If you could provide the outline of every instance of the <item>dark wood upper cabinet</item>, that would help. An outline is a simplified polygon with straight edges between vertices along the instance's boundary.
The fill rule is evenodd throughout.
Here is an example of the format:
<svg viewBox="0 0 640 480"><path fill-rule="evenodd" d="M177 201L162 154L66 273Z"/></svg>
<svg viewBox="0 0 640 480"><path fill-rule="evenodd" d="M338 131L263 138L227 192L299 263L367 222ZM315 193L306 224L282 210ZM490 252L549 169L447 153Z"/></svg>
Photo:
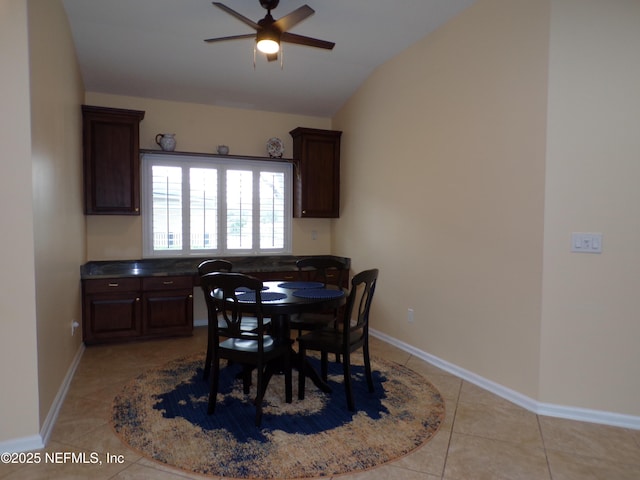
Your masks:
<svg viewBox="0 0 640 480"><path fill-rule="evenodd" d="M139 147L139 123L144 117L145 111L126 110L83 105L83 148L85 203L85 214L124 215L140 215L140 170Z"/></svg>
<svg viewBox="0 0 640 480"><path fill-rule="evenodd" d="M294 217L335 218L339 217L340 197L340 140L342 132L299 127L290 132L293 139L293 153L296 170L294 174Z"/></svg>

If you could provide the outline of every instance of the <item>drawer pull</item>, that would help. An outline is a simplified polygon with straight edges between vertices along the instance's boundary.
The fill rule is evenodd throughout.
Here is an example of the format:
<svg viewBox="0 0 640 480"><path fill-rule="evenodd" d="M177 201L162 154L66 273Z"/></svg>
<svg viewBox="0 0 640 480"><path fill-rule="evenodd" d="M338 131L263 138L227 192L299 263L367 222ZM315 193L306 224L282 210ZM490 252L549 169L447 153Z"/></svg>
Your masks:
<svg viewBox="0 0 640 480"><path fill-rule="evenodd" d="M138 302L140 302L140 297L136 297L135 301Z"/></svg>
<svg viewBox="0 0 640 480"><path fill-rule="evenodd" d="M288 276L284 276L285 281L286 280L290 280L294 278L293 276L289 275Z"/></svg>
<svg viewBox="0 0 640 480"><path fill-rule="evenodd" d="M108 282L108 287L118 287L119 285L119 283L115 282L110 282L109 284Z"/></svg>
<svg viewBox="0 0 640 480"><path fill-rule="evenodd" d="M171 285L175 282L171 281L165 281L164 280L163 285Z"/></svg>

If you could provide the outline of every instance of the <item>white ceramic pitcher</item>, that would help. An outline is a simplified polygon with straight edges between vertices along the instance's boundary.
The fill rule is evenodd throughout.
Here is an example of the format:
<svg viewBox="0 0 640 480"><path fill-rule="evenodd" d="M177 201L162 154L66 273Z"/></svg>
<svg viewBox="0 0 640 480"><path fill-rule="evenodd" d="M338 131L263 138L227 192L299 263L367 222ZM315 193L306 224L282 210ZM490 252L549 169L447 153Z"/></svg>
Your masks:
<svg viewBox="0 0 640 480"><path fill-rule="evenodd" d="M161 147L163 151L175 151L176 145L175 134L170 134L167 133L163 134L157 134L155 138L156 143Z"/></svg>

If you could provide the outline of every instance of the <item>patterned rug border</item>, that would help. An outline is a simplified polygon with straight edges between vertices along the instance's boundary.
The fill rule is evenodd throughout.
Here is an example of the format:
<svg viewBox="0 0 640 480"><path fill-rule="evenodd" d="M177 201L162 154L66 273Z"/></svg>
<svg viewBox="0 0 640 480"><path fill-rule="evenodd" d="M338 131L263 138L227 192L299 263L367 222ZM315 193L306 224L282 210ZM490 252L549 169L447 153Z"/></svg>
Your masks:
<svg viewBox="0 0 640 480"><path fill-rule="evenodd" d="M119 390L112 400L108 422L111 429L124 445L147 460L170 472L193 474L212 479L231 480L264 480L271 479L294 480L311 480L342 477L347 475L364 473L398 461L407 456L426 446L440 430L446 416L446 405L439 391L425 376L406 366L393 361L375 357L371 358L376 390L380 390L385 383L391 381L377 370L380 365L388 367L382 369L384 374L394 369L402 371L409 376L418 377L421 381L421 388L430 392L435 402L437 398L437 404L433 405L431 410L422 417L424 425L423 436L412 446L403 451L372 465L356 467L348 470L336 472L325 472L321 470L313 474L303 471L301 475L290 475L278 476L259 474L251 474L239 476L200 470L183 465L166 461L160 458L154 458L153 453L137 447L126 439L126 434L118 430L115 419L115 412L121 397L128 390L153 373L166 372L182 364L195 364L202 365L205 357L202 353L179 357L139 374L128 381ZM342 382L341 366L333 367L339 369L338 390L338 400L344 402L344 392ZM294 372L294 404L297 400L296 390L297 382L297 376ZM201 376L203 370L199 366L193 378ZM302 402L310 403L309 384L306 397ZM324 393L318 391L317 396L327 399ZM380 374L384 380L377 379L376 373ZM382 397L386 397L387 390L383 389ZM358 397L356 392L356 406L358 406ZM332 372L330 366L330 382L332 377ZM157 400L158 395L150 395ZM355 424L355 415L351 424ZM268 394L265 399L268 405ZM435 422L427 422L436 418ZM252 422L254 417L249 414ZM265 429L264 422L261 430ZM218 403L222 403L219 396ZM265 417L268 410L266 406ZM239 385L235 385L237 391Z"/></svg>

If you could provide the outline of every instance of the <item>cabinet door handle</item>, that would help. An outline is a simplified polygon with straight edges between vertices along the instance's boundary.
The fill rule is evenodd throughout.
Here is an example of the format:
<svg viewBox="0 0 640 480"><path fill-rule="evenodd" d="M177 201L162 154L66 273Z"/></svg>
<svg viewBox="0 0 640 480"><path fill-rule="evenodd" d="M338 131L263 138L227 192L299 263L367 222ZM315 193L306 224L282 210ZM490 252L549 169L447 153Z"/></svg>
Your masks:
<svg viewBox="0 0 640 480"><path fill-rule="evenodd" d="M135 301L138 302L140 302L140 297L136 297Z"/></svg>
<svg viewBox="0 0 640 480"><path fill-rule="evenodd" d="M119 285L119 283L115 282L110 282L109 284L108 282L108 287L118 287Z"/></svg>
<svg viewBox="0 0 640 480"><path fill-rule="evenodd" d="M189 293L188 298L192 299L194 297L192 296L194 295L190 294Z"/></svg>
<svg viewBox="0 0 640 480"><path fill-rule="evenodd" d="M164 281L163 284L166 285L171 285L175 282L171 281Z"/></svg>

